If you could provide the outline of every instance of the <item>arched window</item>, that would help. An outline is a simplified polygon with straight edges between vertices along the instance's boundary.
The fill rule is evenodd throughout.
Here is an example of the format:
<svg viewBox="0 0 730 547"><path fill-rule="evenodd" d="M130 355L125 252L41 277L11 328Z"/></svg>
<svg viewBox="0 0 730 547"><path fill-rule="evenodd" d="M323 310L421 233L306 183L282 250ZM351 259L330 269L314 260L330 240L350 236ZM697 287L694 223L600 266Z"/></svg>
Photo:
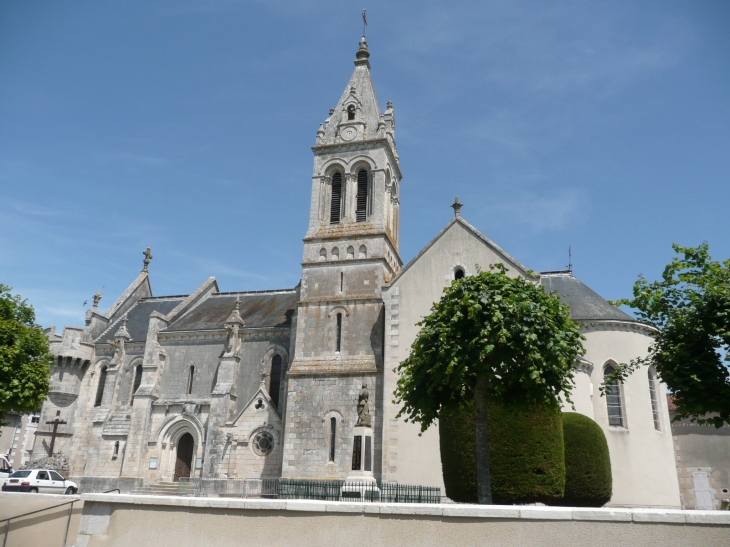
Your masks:
<svg viewBox="0 0 730 547"><path fill-rule="evenodd" d="M327 252L325 248L322 248L319 253L319 260L322 261L326 261L327 257Z"/></svg>
<svg viewBox="0 0 730 547"><path fill-rule="evenodd" d="M357 186L356 209L356 221L359 222L367 220L368 206L368 171L365 169L361 169L357 174Z"/></svg>
<svg viewBox="0 0 730 547"><path fill-rule="evenodd" d="M341 221L342 189L342 174L339 172L332 174L331 195L330 224L337 224Z"/></svg>
<svg viewBox="0 0 730 547"><path fill-rule="evenodd" d="M649 367L648 372L649 389L650 395L654 426L657 431L661 431L660 423L658 403L657 395L656 378L656 373L653 367Z"/></svg>
<svg viewBox="0 0 730 547"><path fill-rule="evenodd" d="M118 456L120 445L119 441L116 441L114 445L113 455L113 459L116 459Z"/></svg>
<svg viewBox="0 0 730 547"><path fill-rule="evenodd" d="M625 422L623 412L621 390L621 386L616 379L607 386L606 398L609 424L609 426L620 427L625 427ZM615 371L615 367L609 364L604 369L604 376L607 376Z"/></svg>
<svg viewBox="0 0 730 547"><path fill-rule="evenodd" d="M104 391L107 374L107 366L102 366L100 373L95 402L94 406L96 407L101 406L103 398Z"/></svg>
<svg viewBox="0 0 730 547"><path fill-rule="evenodd" d="M354 105L350 105L347 109L347 115L348 121L352 121L355 120L355 107Z"/></svg>
<svg viewBox="0 0 730 547"><path fill-rule="evenodd" d="M465 272L463 268L459 267L457 267L454 271L454 279L459 280L459 279L463 279L465 276Z"/></svg>
<svg viewBox="0 0 730 547"><path fill-rule="evenodd" d="M331 416L330 421L330 442L329 461L334 463L335 459L335 455L336 433L336 418Z"/></svg>
<svg viewBox="0 0 730 547"><path fill-rule="evenodd" d="M332 250L331 255L332 260L339 260L339 249L336 247L335 246Z"/></svg>
<svg viewBox="0 0 730 547"><path fill-rule="evenodd" d="M348 246L347 249L347 254L346 256L348 260L354 258L354 247L352 246Z"/></svg>
<svg viewBox="0 0 730 547"><path fill-rule="evenodd" d="M277 354L272 357L271 366L269 392L272 402L275 408L279 409L279 394L281 382L282 368L282 357Z"/></svg>
<svg viewBox="0 0 730 547"><path fill-rule="evenodd" d="M192 394L193 387L194 381L194 376L195 368L192 364L189 369L187 392L188 395Z"/></svg>
<svg viewBox="0 0 730 547"><path fill-rule="evenodd" d="M361 245L359 248L359 258L367 258L367 249L365 245Z"/></svg>
<svg viewBox="0 0 730 547"><path fill-rule="evenodd" d="M130 405L134 395L140 386L141 385L142 375L143 370L141 364L136 366L134 378L132 392L132 397L130 400Z"/></svg>
<svg viewBox="0 0 730 547"><path fill-rule="evenodd" d="M339 353L341 349L341 345L342 323L342 314L338 313L336 317L336 351Z"/></svg>

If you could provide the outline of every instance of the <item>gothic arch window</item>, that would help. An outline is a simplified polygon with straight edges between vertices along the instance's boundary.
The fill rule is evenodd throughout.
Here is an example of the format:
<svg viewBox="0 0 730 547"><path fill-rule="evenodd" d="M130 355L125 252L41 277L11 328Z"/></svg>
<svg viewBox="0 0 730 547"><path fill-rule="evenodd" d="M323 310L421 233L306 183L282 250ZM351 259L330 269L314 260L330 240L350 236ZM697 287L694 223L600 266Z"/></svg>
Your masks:
<svg viewBox="0 0 730 547"><path fill-rule="evenodd" d="M319 253L319 260L322 261L326 261L327 257L327 252L325 248L321 248L320 252Z"/></svg>
<svg viewBox="0 0 730 547"><path fill-rule="evenodd" d="M626 428L623 404L621 384L615 380L607 385L606 400L609 426ZM609 363L604 368L604 377L615 372L615 367Z"/></svg>
<svg viewBox="0 0 730 547"><path fill-rule="evenodd" d="M336 446L336 433L337 421L335 417L330 417L330 436L329 443L330 441L329 454L329 461L334 463L336 452L335 448Z"/></svg>
<svg viewBox="0 0 730 547"><path fill-rule="evenodd" d="M281 383L282 369L282 358L279 354L275 354L272 359L270 372L269 393L273 406L278 409L279 407L279 395Z"/></svg>
<svg viewBox="0 0 730 547"><path fill-rule="evenodd" d="M331 196L330 219L330 224L336 224L340 223L342 216L343 188L342 181L343 177L341 172L336 172L332 175L331 184Z"/></svg>
<svg viewBox="0 0 730 547"><path fill-rule="evenodd" d="M188 382L187 387L187 392L185 392L189 395L192 394L194 379L195 368L192 364L189 368Z"/></svg>
<svg viewBox="0 0 730 547"><path fill-rule="evenodd" d="M130 405L133 399L134 395L140 386L141 384L143 368L142 369L142 364L136 365L135 371L132 390L130 402Z"/></svg>
<svg viewBox="0 0 730 547"><path fill-rule="evenodd" d="M463 279L465 276L465 272L463 268L461 267L457 267L454 271L454 279L456 280Z"/></svg>
<svg viewBox="0 0 730 547"><path fill-rule="evenodd" d="M107 366L105 365L100 369L99 379L97 389L95 402L94 406L96 407L101 406L102 403L105 386L107 375Z"/></svg>
<svg viewBox="0 0 730 547"><path fill-rule="evenodd" d="M656 376L656 372L653 367L649 367L648 372L649 391L650 395L652 411L654 426L657 431L661 431L661 426L659 414L659 410L657 394Z"/></svg>
<svg viewBox="0 0 730 547"><path fill-rule="evenodd" d="M356 208L356 222L367 221L369 198L369 183L368 185L369 174L366 169L360 169L357 174L357 185Z"/></svg>
<svg viewBox="0 0 730 547"><path fill-rule="evenodd" d="M336 352L340 353L341 349L342 327L342 313L337 313L336 318Z"/></svg>
<svg viewBox="0 0 730 547"><path fill-rule="evenodd" d="M347 249L347 255L346 255L348 260L354 258L354 247L352 246L348 246Z"/></svg>
<svg viewBox="0 0 730 547"><path fill-rule="evenodd" d="M332 250L331 254L332 260L339 260L339 249L336 247L335 246Z"/></svg>
<svg viewBox="0 0 730 547"><path fill-rule="evenodd" d="M359 258L367 258L367 249L365 245L361 245L359 248Z"/></svg>
<svg viewBox="0 0 730 547"><path fill-rule="evenodd" d="M354 121L356 112L354 104L347 107L347 117L348 121Z"/></svg>

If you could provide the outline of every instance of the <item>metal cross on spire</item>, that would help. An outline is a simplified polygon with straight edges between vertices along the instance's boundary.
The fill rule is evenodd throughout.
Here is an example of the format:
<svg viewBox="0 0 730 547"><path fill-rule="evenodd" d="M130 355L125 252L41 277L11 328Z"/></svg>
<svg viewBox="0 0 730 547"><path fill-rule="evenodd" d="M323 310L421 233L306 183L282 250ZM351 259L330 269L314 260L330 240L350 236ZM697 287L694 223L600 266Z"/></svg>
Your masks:
<svg viewBox="0 0 730 547"><path fill-rule="evenodd" d="M364 8L362 13L363 25L363 35L362 33L363 38L365 37L366 33L367 20L366 16L366 12L368 8Z"/></svg>

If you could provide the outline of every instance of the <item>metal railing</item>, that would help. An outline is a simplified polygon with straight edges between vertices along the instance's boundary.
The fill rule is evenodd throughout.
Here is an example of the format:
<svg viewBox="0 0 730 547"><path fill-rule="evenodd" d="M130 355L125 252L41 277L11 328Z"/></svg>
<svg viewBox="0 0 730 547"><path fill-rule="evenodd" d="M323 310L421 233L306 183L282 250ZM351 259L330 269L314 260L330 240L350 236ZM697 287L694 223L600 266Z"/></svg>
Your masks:
<svg viewBox="0 0 730 547"><path fill-rule="evenodd" d="M178 495L183 496L265 498L288 499L303 499L333 501L384 502L403 503L441 503L441 489L437 487L429 487L417 485L408 485L391 482L349 482L342 480L315 480L271 479L181 478L178 484Z"/></svg>
<svg viewBox="0 0 730 547"><path fill-rule="evenodd" d="M18 515L4 519L0 519L0 526L5 522L5 532L3 540L2 547L6 547L8 537L10 533L10 525L12 520L19 519L34 514L46 511L67 505L70 505L70 508L67 520L65 533L61 547L65 547L68 537L73 509L73 504L80 500L74 499L63 503Z"/></svg>

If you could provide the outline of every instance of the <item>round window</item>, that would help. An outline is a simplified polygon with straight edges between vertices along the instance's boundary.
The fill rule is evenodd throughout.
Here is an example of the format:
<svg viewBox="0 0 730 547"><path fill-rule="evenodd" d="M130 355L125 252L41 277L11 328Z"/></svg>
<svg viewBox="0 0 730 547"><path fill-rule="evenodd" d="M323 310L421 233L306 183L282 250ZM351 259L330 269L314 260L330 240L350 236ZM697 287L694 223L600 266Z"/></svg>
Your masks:
<svg viewBox="0 0 730 547"><path fill-rule="evenodd" d="M274 441L273 437L270 432L264 431L260 431L255 437L253 443L253 448L255 453L260 456L265 456L271 453L274 447Z"/></svg>

